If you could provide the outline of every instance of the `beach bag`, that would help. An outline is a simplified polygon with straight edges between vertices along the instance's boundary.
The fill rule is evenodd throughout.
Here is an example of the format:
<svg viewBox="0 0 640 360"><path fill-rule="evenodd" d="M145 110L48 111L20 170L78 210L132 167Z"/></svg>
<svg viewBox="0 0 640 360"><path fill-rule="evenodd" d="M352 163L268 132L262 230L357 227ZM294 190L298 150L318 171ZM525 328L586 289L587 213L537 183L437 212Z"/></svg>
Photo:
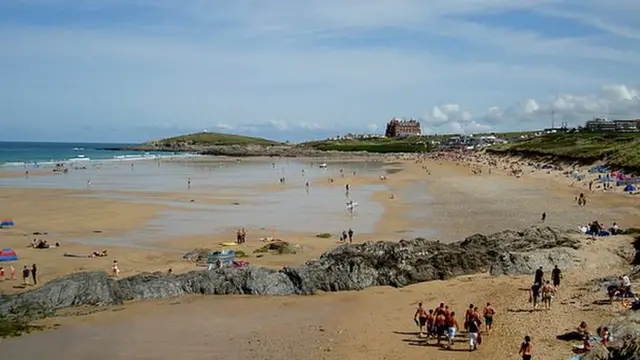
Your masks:
<svg viewBox="0 0 640 360"><path fill-rule="evenodd" d="M482 344L483 338L482 339L482 335L479 331L477 338L477 343L478 345Z"/></svg>

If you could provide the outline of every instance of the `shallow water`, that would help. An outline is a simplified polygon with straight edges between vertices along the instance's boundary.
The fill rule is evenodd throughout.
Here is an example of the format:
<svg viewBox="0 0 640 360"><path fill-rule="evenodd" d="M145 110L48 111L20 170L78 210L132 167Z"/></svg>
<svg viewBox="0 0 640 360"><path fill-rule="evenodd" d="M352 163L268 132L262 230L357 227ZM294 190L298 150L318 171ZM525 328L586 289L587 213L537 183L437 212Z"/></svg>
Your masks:
<svg viewBox="0 0 640 360"><path fill-rule="evenodd" d="M297 183L304 184L305 181L323 179L330 177L339 178L341 169L350 176L353 171L364 174L377 174L381 172L382 163L374 162L358 162L330 163L327 169L320 169L317 162L302 162L294 160L280 160L272 163L263 161L221 162L212 157L210 161L203 160L195 161L154 161L116 162L97 164L88 164L85 170L70 170L67 174L30 176L29 178L21 177L0 178L0 187L64 189L87 189L89 180L91 190L172 192L181 191L216 191L222 188L242 188L250 186L277 184L280 177L285 177L288 183ZM189 190L188 183L189 179L192 185Z"/></svg>
<svg viewBox="0 0 640 360"><path fill-rule="evenodd" d="M129 244L133 245L152 242L165 238L219 233L233 227L277 229L281 231L302 232L337 232L351 227L358 232L372 232L384 209L380 204L370 199L374 192L384 190L381 184L355 187L350 193L350 198L360 204L352 213L346 211L347 198L341 189L325 187L310 188L308 192L303 189L293 189L282 191L263 193L246 198L247 204L240 200L239 205L227 204L207 204L191 202L151 199L139 199L130 196L122 200L157 203L171 206L169 210L161 211L158 216L137 230L121 235L96 239L76 239L81 242L112 244Z"/></svg>

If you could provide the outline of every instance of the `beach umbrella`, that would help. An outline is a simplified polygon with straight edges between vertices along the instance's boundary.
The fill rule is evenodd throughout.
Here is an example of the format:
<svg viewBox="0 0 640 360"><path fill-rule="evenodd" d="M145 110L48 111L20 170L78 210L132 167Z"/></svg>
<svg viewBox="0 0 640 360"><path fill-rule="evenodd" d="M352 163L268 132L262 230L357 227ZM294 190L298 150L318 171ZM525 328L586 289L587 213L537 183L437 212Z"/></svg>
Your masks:
<svg viewBox="0 0 640 360"><path fill-rule="evenodd" d="M3 219L0 223L0 228L5 228L14 226L14 223L12 219L5 218L7 219Z"/></svg>
<svg viewBox="0 0 640 360"><path fill-rule="evenodd" d="M0 262L7 261L17 261L18 257L14 250L9 248L5 248L5 249L0 250Z"/></svg>

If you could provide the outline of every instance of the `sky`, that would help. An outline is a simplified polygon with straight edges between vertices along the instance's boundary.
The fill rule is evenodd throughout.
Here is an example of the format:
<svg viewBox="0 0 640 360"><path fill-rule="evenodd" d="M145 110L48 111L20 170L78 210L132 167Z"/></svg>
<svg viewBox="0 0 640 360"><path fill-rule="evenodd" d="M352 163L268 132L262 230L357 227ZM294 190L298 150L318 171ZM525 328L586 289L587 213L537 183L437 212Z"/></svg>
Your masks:
<svg viewBox="0 0 640 360"><path fill-rule="evenodd" d="M565 121L574 127L593 117L640 118L640 0L207 0L2 0L0 10L0 140L134 142L202 130L230 132L293 141L322 138L352 132L383 132L385 124L391 117L420 119L425 133L465 133L541 129Z"/></svg>

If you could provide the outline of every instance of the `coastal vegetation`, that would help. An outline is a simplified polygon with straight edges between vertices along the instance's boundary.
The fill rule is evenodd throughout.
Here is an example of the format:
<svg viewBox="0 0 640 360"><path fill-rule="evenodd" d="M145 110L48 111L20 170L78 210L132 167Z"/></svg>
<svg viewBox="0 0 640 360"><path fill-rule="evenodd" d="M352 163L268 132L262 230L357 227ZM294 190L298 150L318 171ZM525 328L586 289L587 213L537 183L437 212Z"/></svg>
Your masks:
<svg viewBox="0 0 640 360"><path fill-rule="evenodd" d="M623 133L617 132L598 133L588 132L579 132L577 133L556 133L488 148L487 152L503 154L530 156L551 157L563 161L573 161L583 163L591 163L599 161L603 161L612 166L621 168L634 169L640 169L640 133L634 132Z"/></svg>
<svg viewBox="0 0 640 360"><path fill-rule="evenodd" d="M201 132L197 133L189 134L154 141L151 143L160 144L166 147L180 144L198 146L214 146L249 145L261 145L265 146L272 145L278 145L281 143L263 138L246 136L233 134L210 132Z"/></svg>
<svg viewBox="0 0 640 360"><path fill-rule="evenodd" d="M0 339L4 338L15 337L35 331L44 329L44 326L34 325L30 323L30 319L39 319L50 315L37 304L28 304L24 303L19 306L17 306L8 314L0 314Z"/></svg>
<svg viewBox="0 0 640 360"><path fill-rule="evenodd" d="M430 150L430 144L420 137L399 139L395 138L380 138L358 139L332 139L317 141L313 141L300 144L299 146L310 148L320 151L362 152L379 153L407 153L422 152Z"/></svg>

